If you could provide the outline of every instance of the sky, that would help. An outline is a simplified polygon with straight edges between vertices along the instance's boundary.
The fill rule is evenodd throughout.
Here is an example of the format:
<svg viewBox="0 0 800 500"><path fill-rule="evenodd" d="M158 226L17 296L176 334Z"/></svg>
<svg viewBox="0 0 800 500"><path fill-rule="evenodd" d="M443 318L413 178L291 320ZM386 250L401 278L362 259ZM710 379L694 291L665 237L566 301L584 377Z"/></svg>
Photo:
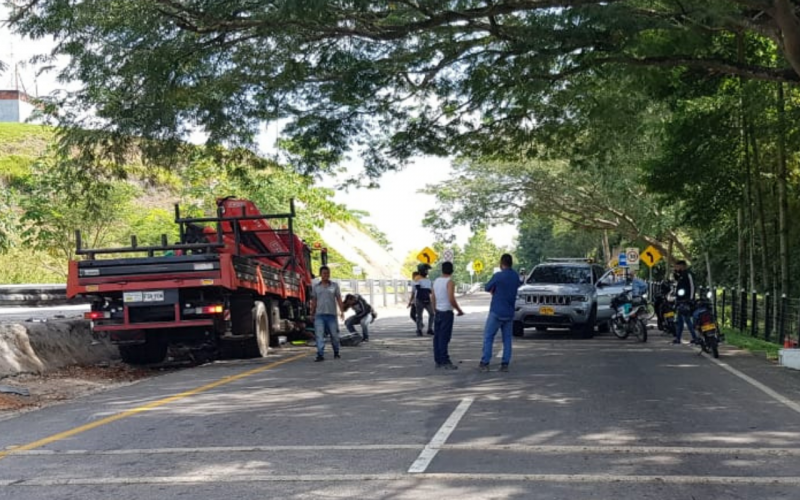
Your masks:
<svg viewBox="0 0 800 500"><path fill-rule="evenodd" d="M420 250L435 243L432 234L421 225L427 211L436 208L435 197L418 192L428 184L433 184L448 179L451 173L449 159L419 157L403 170L384 174L377 189L353 189L335 192L335 201L346 205L352 209L369 212L371 216L364 220L374 225L387 235L392 244L392 254L402 261L410 251ZM57 82L53 73L36 76L34 67L24 63L33 56L48 51L53 45L52 40L30 42L10 33L6 27L0 25L0 60L7 63L20 62L18 82L13 67L0 77L0 89L13 89L19 87L34 95L44 95L66 86ZM502 246L512 246L516 231L512 225L489 228L488 235L495 243ZM268 127L259 146L263 153L273 152L278 132L276 126ZM454 229L458 245L464 245L471 234L466 226ZM350 175L363 169L359 160L353 160L344 165ZM327 178L319 183L326 187L335 187L337 179ZM0 20L5 19L6 9L0 5Z"/></svg>

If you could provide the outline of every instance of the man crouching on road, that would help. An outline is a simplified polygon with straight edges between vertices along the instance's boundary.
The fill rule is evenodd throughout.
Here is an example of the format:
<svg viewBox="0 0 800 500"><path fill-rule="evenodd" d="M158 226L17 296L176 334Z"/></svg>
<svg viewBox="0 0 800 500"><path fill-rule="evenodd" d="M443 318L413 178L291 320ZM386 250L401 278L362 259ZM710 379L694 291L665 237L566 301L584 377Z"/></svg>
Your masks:
<svg viewBox="0 0 800 500"><path fill-rule="evenodd" d="M460 317L464 314L457 302L455 296L455 285L451 278L454 271L453 264L445 261L442 265L442 276L436 279L433 285L432 304L435 311L435 320L433 345L436 367L453 370L457 369L449 357L448 348L452 335L454 320L454 309Z"/></svg>
<svg viewBox="0 0 800 500"><path fill-rule="evenodd" d="M334 359L340 359L339 325L337 319L337 307L342 320L344 320L344 308L340 290L337 283L330 281L330 269L323 265L320 269L320 281L312 286L310 313L314 320L314 326L316 339L317 353L316 362L324 361L325 335L326 330L330 333L334 354Z"/></svg>
<svg viewBox="0 0 800 500"><path fill-rule="evenodd" d="M482 358L479 367L480 372L488 372L492 354L493 343L498 329L502 330L503 353L500 371L507 372L512 352L512 338L515 302L519 283L519 278L512 268L513 264L512 256L508 254L502 254L500 261L501 271L496 273L485 286L485 290L492 294L492 298L489 312L485 326Z"/></svg>

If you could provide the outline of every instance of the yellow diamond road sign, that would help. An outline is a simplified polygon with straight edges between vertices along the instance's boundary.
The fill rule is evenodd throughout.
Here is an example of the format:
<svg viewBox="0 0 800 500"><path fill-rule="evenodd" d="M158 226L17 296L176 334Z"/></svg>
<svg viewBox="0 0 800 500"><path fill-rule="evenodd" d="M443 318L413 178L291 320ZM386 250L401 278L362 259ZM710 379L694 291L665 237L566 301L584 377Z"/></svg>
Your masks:
<svg viewBox="0 0 800 500"><path fill-rule="evenodd" d="M640 260L644 262L647 266L652 267L656 265L662 258L662 256L658 249L651 245L640 254Z"/></svg>
<svg viewBox="0 0 800 500"><path fill-rule="evenodd" d="M432 264L438 260L438 254L434 250L429 247L425 247L417 256L417 260L423 263L428 264Z"/></svg>
<svg viewBox="0 0 800 500"><path fill-rule="evenodd" d="M479 260L475 260L473 263L473 268L476 273L480 273L483 269L483 263Z"/></svg>

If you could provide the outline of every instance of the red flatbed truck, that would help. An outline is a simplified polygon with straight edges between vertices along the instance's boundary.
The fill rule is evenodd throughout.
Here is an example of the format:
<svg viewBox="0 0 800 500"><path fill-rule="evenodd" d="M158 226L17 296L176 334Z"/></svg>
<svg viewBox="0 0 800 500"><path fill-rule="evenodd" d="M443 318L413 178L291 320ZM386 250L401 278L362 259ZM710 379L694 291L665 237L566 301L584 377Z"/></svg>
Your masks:
<svg viewBox="0 0 800 500"><path fill-rule="evenodd" d="M179 242L169 245L164 234L159 245L141 247L133 236L130 247L97 249L82 248L81 235L77 233L77 252L83 259L70 261L67 288L67 297L84 296L92 298L91 311L85 314L96 336L106 336L118 346L123 361L135 364L157 363L163 361L170 346L178 346L210 352L223 357L265 357L279 335L289 338L307 338L310 288L314 277L311 270L311 248L294 234L294 202L288 214L262 214L251 201L226 197L217 202L217 214L213 217L182 217L177 204L174 213L180 236ZM326 264L326 249L320 249L322 265Z"/></svg>

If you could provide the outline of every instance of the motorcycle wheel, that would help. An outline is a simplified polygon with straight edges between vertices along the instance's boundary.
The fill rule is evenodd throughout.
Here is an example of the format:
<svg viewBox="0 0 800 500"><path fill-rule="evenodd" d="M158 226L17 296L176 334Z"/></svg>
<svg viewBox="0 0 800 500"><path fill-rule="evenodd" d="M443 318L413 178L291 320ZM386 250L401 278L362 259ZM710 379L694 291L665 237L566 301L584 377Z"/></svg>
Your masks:
<svg viewBox="0 0 800 500"><path fill-rule="evenodd" d="M634 333L638 339L642 342L647 342L647 328L646 324L643 320L639 319L634 322L633 327Z"/></svg>
<svg viewBox="0 0 800 500"><path fill-rule="evenodd" d="M613 320L609 322L611 330L617 338L624 340L629 336L629 333L625 327L625 325L621 325Z"/></svg>
<svg viewBox="0 0 800 500"><path fill-rule="evenodd" d="M720 357L719 356L718 343L717 338L713 337L708 340L708 342L710 345L710 349L712 354L715 359Z"/></svg>

